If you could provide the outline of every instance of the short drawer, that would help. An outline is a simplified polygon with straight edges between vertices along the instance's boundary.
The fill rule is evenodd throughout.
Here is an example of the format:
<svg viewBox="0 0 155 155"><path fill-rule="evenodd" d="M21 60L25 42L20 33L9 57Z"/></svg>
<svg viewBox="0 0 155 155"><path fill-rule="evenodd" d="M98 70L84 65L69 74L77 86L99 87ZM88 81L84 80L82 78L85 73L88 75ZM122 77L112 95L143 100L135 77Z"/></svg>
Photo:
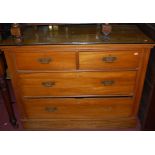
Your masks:
<svg viewBox="0 0 155 155"><path fill-rule="evenodd" d="M59 98L61 99L28 99L24 100L24 105L26 114L29 119L40 119L61 118L79 118L83 119L88 118L100 118L100 119L104 118L115 117L113 118L120 117L127 117L132 115L133 99L131 98L81 98L77 99L73 98L67 98L63 99Z"/></svg>
<svg viewBox="0 0 155 155"><path fill-rule="evenodd" d="M79 61L80 69L92 69L90 70L97 69L135 69L139 66L140 60L142 56L142 52L134 51L107 51L105 52L79 52Z"/></svg>
<svg viewBox="0 0 155 155"><path fill-rule="evenodd" d="M55 51L48 52L42 51L44 52L17 52L13 55L15 55L15 59L16 69L19 70L75 70L76 68L76 63L75 52L53 52Z"/></svg>
<svg viewBox="0 0 155 155"><path fill-rule="evenodd" d="M19 77L19 85L21 89L21 92L23 96L31 97L40 96L71 96L92 95L133 95L135 85L136 75L136 71L125 71L123 72L68 72L60 73L62 72L54 73L42 73L24 74L20 74Z"/></svg>

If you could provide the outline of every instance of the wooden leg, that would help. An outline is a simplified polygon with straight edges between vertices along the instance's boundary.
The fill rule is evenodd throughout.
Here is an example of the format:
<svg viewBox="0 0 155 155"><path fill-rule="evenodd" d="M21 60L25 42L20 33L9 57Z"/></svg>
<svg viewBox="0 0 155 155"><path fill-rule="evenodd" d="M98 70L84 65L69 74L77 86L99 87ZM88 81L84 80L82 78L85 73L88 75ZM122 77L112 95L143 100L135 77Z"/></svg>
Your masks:
<svg viewBox="0 0 155 155"><path fill-rule="evenodd" d="M8 89L5 78L3 77L5 76L1 76L0 79L0 92L2 95L2 97L4 101L5 106L7 110L11 124L13 125L13 127L17 128L18 127L16 118L14 112L12 104L10 100L10 98L9 94Z"/></svg>

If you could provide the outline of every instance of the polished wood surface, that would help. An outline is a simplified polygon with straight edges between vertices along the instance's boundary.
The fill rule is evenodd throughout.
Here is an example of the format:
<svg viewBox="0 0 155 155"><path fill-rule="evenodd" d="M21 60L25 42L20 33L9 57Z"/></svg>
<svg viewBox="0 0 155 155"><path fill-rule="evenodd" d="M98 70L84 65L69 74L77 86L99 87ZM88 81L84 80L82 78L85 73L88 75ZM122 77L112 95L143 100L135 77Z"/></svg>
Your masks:
<svg viewBox="0 0 155 155"><path fill-rule="evenodd" d="M10 75L12 79L18 105L20 109L21 120L25 129L31 130L86 130L88 129L97 130L132 127L135 127L137 120L137 116L145 75L147 65L149 57L150 49L154 46L153 42L146 37L143 33L134 26L114 27L114 30L110 37L111 37L110 41L106 42L99 40L96 43L92 37L96 34L96 27L89 27L87 31L82 25L78 30L74 27L70 32L68 38L65 38L65 31L59 31L54 38L47 40L48 34L40 33L36 31L37 38L34 42L33 37L25 39L21 46L17 46L14 44L9 44L15 46L1 46L1 49L4 51L10 71ZM41 65L37 60L44 57L46 59L39 61L43 63ZM29 27L26 31L30 31ZM38 31L42 32L42 28ZM52 45L54 44L62 44L60 45ZM91 37L88 36L92 33ZM72 41L77 41L77 43Z"/></svg>
<svg viewBox="0 0 155 155"><path fill-rule="evenodd" d="M46 73L26 74L22 74L18 75L19 82L18 80L18 82L22 92L23 96L30 97L51 96L78 96L83 95L81 96L94 95L125 95L129 96L133 95L135 86L136 72L134 71L126 71L122 72L83 72L71 73Z"/></svg>
<svg viewBox="0 0 155 155"><path fill-rule="evenodd" d="M133 99L131 98L65 98L61 98L59 99L28 99L24 100L24 104L26 113L28 118L31 119L40 119L63 118L72 118L79 119L77 118L83 119L87 118L92 119L96 118L101 119L116 118L125 117L129 117L132 115L132 111Z"/></svg>
<svg viewBox="0 0 155 155"><path fill-rule="evenodd" d="M142 32L141 31L137 26L133 25L128 25L122 24L116 25L118 24L112 24L112 31L110 34L110 39L104 39L104 37L102 33L101 32L101 24L63 24L59 25L58 23L57 27L52 27L52 30L48 25L34 26L28 26L23 30L22 34L23 34L21 39L12 37L11 36L4 40L0 41L0 45L42 45L61 44L59 45L66 44L64 45L70 44L68 45L75 44L125 44L147 44L154 43L154 41L152 40ZM49 25L52 26L52 24Z"/></svg>
<svg viewBox="0 0 155 155"><path fill-rule="evenodd" d="M139 106L139 102L141 95L142 88L145 75L146 67L149 55L149 48L153 46L148 44L140 45L129 45L125 45L89 45L71 46L67 45L60 46L60 50L57 45L45 46L31 46L29 47L25 46L19 47L3 47L8 63L10 67L10 72L14 82L14 87L16 87L16 95L18 99L18 103L21 110L21 118L25 128L34 128L33 124L32 122L41 124L40 125L39 129L43 129L49 125L52 129L66 129L65 122L70 121L66 119L62 121L51 119L47 121L40 117L35 119L34 121L27 116L26 110L30 110L32 109L31 105L29 108L24 106L24 102L25 98L41 99L49 97L79 97L96 97L98 96L109 97L109 101L112 96L120 96L118 97L128 96L133 97L133 104L131 104L128 110L130 109L131 113L130 117L127 117L126 121L121 122L117 118L113 119L108 118L103 120L102 115L98 121L98 129L104 127L100 124L105 124L105 128L107 128L109 123L109 127L114 126L118 127L120 122L120 128L122 128L124 123L124 128L127 121L131 126L129 127L134 127L136 121L136 117ZM16 60L14 55L19 49L23 53L22 49L29 51L27 52L33 51L37 49L51 50L55 49L62 52L63 50L63 46L64 46L65 52L69 50L76 53L76 57L75 61L77 66L75 70L58 71L46 70L18 70L16 66ZM114 68L112 67L103 71L105 69L95 69L83 70L78 67L81 64L77 62L81 59L78 55L78 52L86 51L90 50L90 54L95 49L105 51L108 49L113 50L117 50L114 52L122 51L126 51L130 53L134 51L140 51L137 56L141 55L137 61L138 66L134 68ZM83 126L86 130L91 126L89 122L87 125ZM50 125L53 121L56 122L54 128ZM105 86L103 81L116 81L114 82L108 82ZM96 118L95 114L92 111L92 115L95 119L99 119L98 117ZM76 122L84 122L87 120L81 118L82 120ZM120 107L118 103L118 109L123 110L123 107ZM130 122L134 116L134 123L130 123ZM110 122L114 122L114 125L110 124ZM96 129L96 127L94 128L92 124L92 129ZM77 127L78 130L83 127ZM72 112L76 109L72 108ZM61 121L64 125L60 125ZM76 121L73 124L75 127ZM43 103L47 105L47 102ZM67 50L68 46L70 48ZM30 47L32 47L31 51ZM122 119L124 118L122 115ZM89 112L89 105L88 110Z"/></svg>
<svg viewBox="0 0 155 155"><path fill-rule="evenodd" d="M94 52L80 52L79 55L80 63L79 61L80 67L80 69L115 69L136 69L139 65L140 60L142 56L142 55L141 51L136 50L134 51L104 51L99 52L94 50ZM128 62L129 63L124 63L124 62Z"/></svg>
<svg viewBox="0 0 155 155"><path fill-rule="evenodd" d="M76 56L75 52L59 52L59 53L51 51L50 52L38 51L40 52L25 53L21 53L19 52L15 53L15 58L17 70L65 70L69 69L72 70L76 69L76 61L75 63Z"/></svg>
<svg viewBox="0 0 155 155"><path fill-rule="evenodd" d="M108 120L98 119L95 120L91 119L34 119L26 120L24 119L22 120L25 130L55 130L53 131L60 130L83 130L96 130L113 130L133 128L137 125L137 119L134 117L126 117L128 118L123 117L125 118L115 119L106 119Z"/></svg>

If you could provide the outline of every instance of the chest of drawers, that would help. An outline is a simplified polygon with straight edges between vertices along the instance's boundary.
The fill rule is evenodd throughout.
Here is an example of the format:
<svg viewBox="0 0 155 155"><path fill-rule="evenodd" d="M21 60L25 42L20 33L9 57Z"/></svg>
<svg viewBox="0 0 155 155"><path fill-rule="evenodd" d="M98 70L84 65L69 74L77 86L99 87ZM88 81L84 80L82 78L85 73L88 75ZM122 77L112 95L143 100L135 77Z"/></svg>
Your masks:
<svg viewBox="0 0 155 155"><path fill-rule="evenodd" d="M0 49L4 52L12 81L20 113L20 118L22 122L24 129L29 130L103 130L123 128L132 128L136 127L137 121L137 114L143 86L150 50L154 45L152 40L145 35L135 26L121 26L114 25L109 40L103 40L97 25L70 25L68 27L61 25L58 30L51 30L46 26L42 26L38 28L25 28L23 35L23 39L19 45L19 38L15 43L13 39L3 40L0 44Z"/></svg>
<svg viewBox="0 0 155 155"><path fill-rule="evenodd" d="M49 45L27 46L20 46L4 47L5 54L12 78L21 115L21 120L25 129L34 130L85 130L89 129L94 130L112 129L119 128L135 127L137 122L137 114L147 63L149 57L150 45L116 45L109 45Z"/></svg>

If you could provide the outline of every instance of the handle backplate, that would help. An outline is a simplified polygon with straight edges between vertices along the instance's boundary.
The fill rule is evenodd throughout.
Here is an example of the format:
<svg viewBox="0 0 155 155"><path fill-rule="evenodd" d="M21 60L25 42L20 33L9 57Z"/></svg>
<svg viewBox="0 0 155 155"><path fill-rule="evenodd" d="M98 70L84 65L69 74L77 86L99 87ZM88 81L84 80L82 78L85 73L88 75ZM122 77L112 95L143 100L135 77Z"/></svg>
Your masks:
<svg viewBox="0 0 155 155"><path fill-rule="evenodd" d="M107 57L103 57L102 60L103 61L107 63L111 63L116 61L117 59L117 57L113 56L105 56Z"/></svg>
<svg viewBox="0 0 155 155"><path fill-rule="evenodd" d="M38 61L39 63L44 64L49 64L52 60L52 59L48 57L46 58L39 58Z"/></svg>
<svg viewBox="0 0 155 155"><path fill-rule="evenodd" d="M51 87L55 85L55 82L51 81L44 81L46 82L42 82L42 85L45 87Z"/></svg>
<svg viewBox="0 0 155 155"><path fill-rule="evenodd" d="M114 83L114 81L112 80L105 80L101 82L104 86L112 86Z"/></svg>

